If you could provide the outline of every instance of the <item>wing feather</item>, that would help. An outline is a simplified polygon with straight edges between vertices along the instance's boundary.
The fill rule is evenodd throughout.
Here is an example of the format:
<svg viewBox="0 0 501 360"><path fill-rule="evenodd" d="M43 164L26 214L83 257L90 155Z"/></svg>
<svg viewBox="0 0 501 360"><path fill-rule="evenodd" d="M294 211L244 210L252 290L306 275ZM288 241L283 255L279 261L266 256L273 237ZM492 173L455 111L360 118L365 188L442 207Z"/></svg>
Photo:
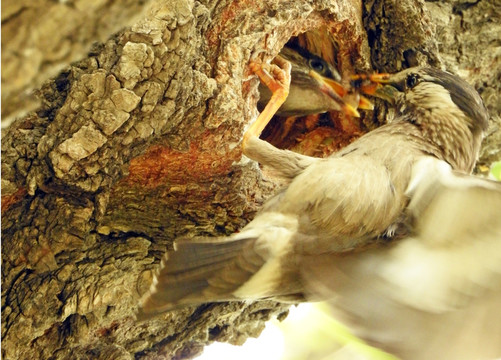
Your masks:
<svg viewBox="0 0 501 360"><path fill-rule="evenodd" d="M202 303L208 301L222 301L235 299L231 293L239 287L261 268L265 261L254 249L257 237L246 237L239 234L229 238L188 238L180 239L175 242L175 251L167 252L149 290L142 300L138 316L139 319L145 319L155 315L183 305Z"/></svg>
<svg viewBox="0 0 501 360"><path fill-rule="evenodd" d="M425 160L416 165L408 192L411 199L408 209L410 232L408 236L387 246L350 254L327 254L321 257L305 257L302 269L302 276L312 299L329 298L334 310L350 324L363 339L405 359L493 359L501 356L501 185L495 182L453 172L448 165L437 160Z"/></svg>

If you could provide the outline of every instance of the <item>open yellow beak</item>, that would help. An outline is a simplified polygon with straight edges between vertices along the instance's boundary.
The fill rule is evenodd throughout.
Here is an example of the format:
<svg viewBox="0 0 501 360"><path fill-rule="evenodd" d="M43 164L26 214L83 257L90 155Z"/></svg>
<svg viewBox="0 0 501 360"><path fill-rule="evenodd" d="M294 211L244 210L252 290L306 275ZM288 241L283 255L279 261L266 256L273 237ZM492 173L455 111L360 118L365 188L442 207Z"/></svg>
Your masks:
<svg viewBox="0 0 501 360"><path fill-rule="evenodd" d="M391 75L386 73L378 73L369 75L363 74L353 75L351 78L352 82L352 86L358 89L362 93L378 97L390 102L394 103L398 91L395 87L390 85L392 81L391 80Z"/></svg>
<svg viewBox="0 0 501 360"><path fill-rule="evenodd" d="M309 73L311 77L317 80L320 85L320 90L330 97L340 105L342 111L346 114L355 117L360 117L360 114L357 109L348 103L343 100L343 99L348 93L344 86L332 79L323 76L312 70Z"/></svg>

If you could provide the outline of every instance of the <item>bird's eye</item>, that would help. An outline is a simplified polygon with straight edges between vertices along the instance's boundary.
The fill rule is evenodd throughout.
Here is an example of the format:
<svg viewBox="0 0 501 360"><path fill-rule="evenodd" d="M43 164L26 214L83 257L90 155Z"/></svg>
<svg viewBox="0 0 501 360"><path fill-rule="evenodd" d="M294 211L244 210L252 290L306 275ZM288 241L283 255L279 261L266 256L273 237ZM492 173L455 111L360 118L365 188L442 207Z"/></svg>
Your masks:
<svg viewBox="0 0 501 360"><path fill-rule="evenodd" d="M321 73L324 71L325 67L322 61L316 59L312 59L311 61L310 59L310 67L317 72Z"/></svg>
<svg viewBox="0 0 501 360"><path fill-rule="evenodd" d="M412 88L417 84L419 79L417 74L411 74L407 77L406 82L406 84L408 88Z"/></svg>

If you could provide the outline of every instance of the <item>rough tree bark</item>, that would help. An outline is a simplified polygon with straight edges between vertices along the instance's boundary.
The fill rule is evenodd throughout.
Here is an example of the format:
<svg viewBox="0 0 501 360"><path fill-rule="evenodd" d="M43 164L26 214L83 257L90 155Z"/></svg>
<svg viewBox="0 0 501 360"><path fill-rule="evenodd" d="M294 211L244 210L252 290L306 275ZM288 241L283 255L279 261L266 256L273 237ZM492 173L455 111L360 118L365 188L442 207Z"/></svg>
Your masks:
<svg viewBox="0 0 501 360"><path fill-rule="evenodd" d="M182 309L144 323L136 323L133 316L139 298L149 287L152 271L177 235L226 235L243 226L278 185L262 175L258 165L242 157L239 144L244 127L256 116L257 80L246 67L252 52L262 50L270 60L290 38L306 32L311 46L336 45L335 59L343 74L367 70L392 71L418 64L440 65L459 73L479 89L492 113L492 125L482 154L481 165L500 158L500 58L499 54L500 10L497 1L462 1L376 0L361 2L354 0L254 0L181 0L153 2L83 2L22 4L6 1L2 2L2 101L2 112L11 116L31 109L33 103L22 97L59 68L81 54L91 40L96 40L139 17L140 21L94 46L85 58L67 67L37 91L42 103L36 111L14 121L2 134L2 354L5 359L74 359L189 358L199 353L204 345L216 340L242 344L248 336L257 336L271 316L285 317L288 306L272 302L212 304ZM363 131L376 126L385 109L364 115ZM32 19L44 9L50 9L38 23Z"/></svg>
<svg viewBox="0 0 501 360"><path fill-rule="evenodd" d="M50 77L54 76L71 62L80 59L88 50L93 41L105 41L110 34L134 22L142 16L149 0L122 0L116 1L102 0L59 2L44 0L35 1L23 0L19 1L7 0L2 2L2 65L4 65L2 73L2 123L9 122L15 117L35 108L39 103L31 90Z"/></svg>

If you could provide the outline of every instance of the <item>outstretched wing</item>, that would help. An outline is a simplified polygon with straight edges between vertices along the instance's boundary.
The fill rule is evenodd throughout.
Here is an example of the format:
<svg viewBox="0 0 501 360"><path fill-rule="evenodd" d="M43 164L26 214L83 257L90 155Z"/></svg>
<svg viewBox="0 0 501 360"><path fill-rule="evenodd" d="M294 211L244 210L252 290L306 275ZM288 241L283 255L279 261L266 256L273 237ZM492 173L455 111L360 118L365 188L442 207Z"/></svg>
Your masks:
<svg viewBox="0 0 501 360"><path fill-rule="evenodd" d="M172 309L182 305L197 304L235 299L232 293L252 276L263 265L264 261L253 249L256 239L255 237L234 237L232 238L206 238L180 239L175 242L175 251L171 251L166 254L155 276L150 289L141 301L138 318L144 319Z"/></svg>
<svg viewBox="0 0 501 360"><path fill-rule="evenodd" d="M471 244L488 239L497 244L501 241L501 183L494 181L452 171L448 164L433 158L427 158L417 163L414 169L412 180L407 191L411 200L407 210L414 233L421 239L430 245L437 244Z"/></svg>
<svg viewBox="0 0 501 360"><path fill-rule="evenodd" d="M408 209L410 235L386 247L350 254L305 258L302 268L304 280L313 298L329 298L334 310L350 324L360 337L404 359L493 359L501 356L501 183L452 172L449 166L437 160L425 160L416 166L408 192L411 199Z"/></svg>
<svg viewBox="0 0 501 360"><path fill-rule="evenodd" d="M279 285L290 257L286 256L291 246L291 239L296 236L297 220L293 217L273 212L266 212L259 215L240 232L229 237L217 238L190 238L175 240L175 251L169 251L164 258L149 290L142 300L138 315L138 319L145 319L159 313L184 305L233 300L265 298L276 295L286 295L298 292L295 283L290 287Z"/></svg>

